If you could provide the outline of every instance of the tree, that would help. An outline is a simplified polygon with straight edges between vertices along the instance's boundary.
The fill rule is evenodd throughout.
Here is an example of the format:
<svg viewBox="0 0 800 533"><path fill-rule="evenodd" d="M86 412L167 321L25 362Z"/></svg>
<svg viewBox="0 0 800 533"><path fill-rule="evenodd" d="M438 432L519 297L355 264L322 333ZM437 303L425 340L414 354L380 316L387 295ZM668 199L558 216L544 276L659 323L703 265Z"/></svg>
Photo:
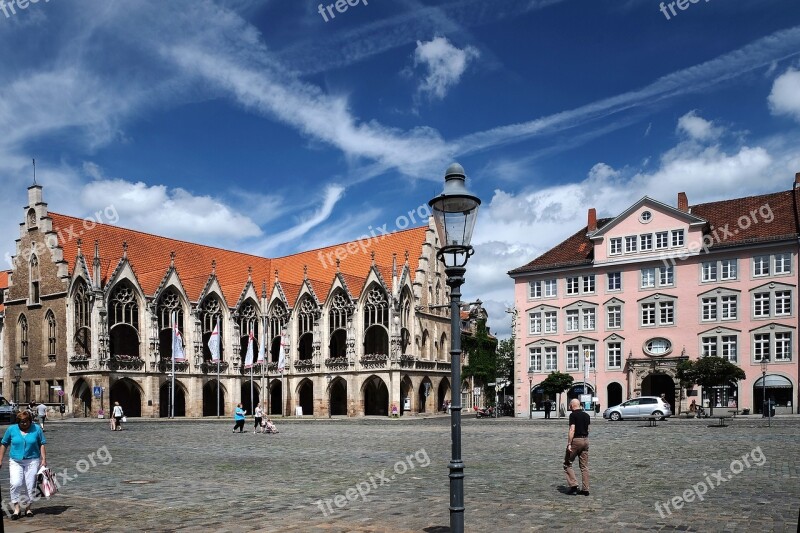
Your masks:
<svg viewBox="0 0 800 533"><path fill-rule="evenodd" d="M713 356L708 356L692 361L689 360L679 363L676 375L682 385L687 384L695 384L701 386L704 390L719 385L727 385L731 382L738 382L746 377L745 372L738 366L721 357ZM713 402L710 402L710 414L713 415Z"/></svg>
<svg viewBox="0 0 800 533"><path fill-rule="evenodd" d="M496 377L499 379L507 379L509 386L512 390L510 391L513 396L514 371L515 339L513 335L508 339L501 340L497 346L495 362L496 366Z"/></svg>
<svg viewBox="0 0 800 533"><path fill-rule="evenodd" d="M540 384L546 395L558 395L558 417L561 417L561 394L569 389L572 385L574 380L573 377L568 374L553 371L549 374Z"/></svg>
<svg viewBox="0 0 800 533"><path fill-rule="evenodd" d="M462 332L462 350L469 363L462 368L462 382L466 382L471 377L475 379L477 385L481 386L484 395L493 398L494 394L490 392L489 384L494 383L498 375L497 370L497 361L498 343L497 339L489 335L486 325L486 319L482 318L477 321L475 333Z"/></svg>

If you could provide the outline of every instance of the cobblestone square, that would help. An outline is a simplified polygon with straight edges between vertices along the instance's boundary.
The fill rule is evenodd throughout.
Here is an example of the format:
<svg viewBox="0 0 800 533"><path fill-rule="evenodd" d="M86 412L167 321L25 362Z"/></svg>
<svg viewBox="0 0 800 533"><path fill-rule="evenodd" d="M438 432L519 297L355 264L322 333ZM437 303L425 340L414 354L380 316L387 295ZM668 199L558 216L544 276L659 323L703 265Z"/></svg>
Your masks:
<svg viewBox="0 0 800 533"><path fill-rule="evenodd" d="M35 504L36 517L15 522L5 519L6 531L68 530L73 531L447 531L448 521L448 463L450 455L449 417L422 419L363 419L278 421L279 435L260 435L231 433L232 424L227 421L131 421L122 432L110 432L106 421L58 421L47 425L48 457L52 469L71 477L56 497ZM562 464L567 428L565 420L463 420L467 531L577 530L582 531L676 530L693 531L796 531L800 498L800 417L775 418L770 429L760 417L738 417L723 428L712 428L707 420L668 420L651 429L642 421L611 423L596 418L591 428L590 462L592 487L590 496L566 496ZM702 497L659 513L656 507L707 481L712 485ZM4 500L8 499L8 469L4 463L0 479Z"/></svg>

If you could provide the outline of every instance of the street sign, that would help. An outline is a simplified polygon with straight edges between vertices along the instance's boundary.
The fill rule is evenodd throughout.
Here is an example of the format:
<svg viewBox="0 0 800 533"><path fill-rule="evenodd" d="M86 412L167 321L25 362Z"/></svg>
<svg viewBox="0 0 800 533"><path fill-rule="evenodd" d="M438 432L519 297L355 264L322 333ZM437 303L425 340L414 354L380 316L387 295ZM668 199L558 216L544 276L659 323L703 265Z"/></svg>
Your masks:
<svg viewBox="0 0 800 533"><path fill-rule="evenodd" d="M51 386L51 389L58 391L62 389L62 387L60 386Z"/></svg>
<svg viewBox="0 0 800 533"><path fill-rule="evenodd" d="M64 391L59 389L57 392L57 393L59 397L63 397L64 395Z"/></svg>
<svg viewBox="0 0 800 533"><path fill-rule="evenodd" d="M94 386L93 389L93 394L95 398L100 398L102 394L102 388L99 386Z"/></svg>

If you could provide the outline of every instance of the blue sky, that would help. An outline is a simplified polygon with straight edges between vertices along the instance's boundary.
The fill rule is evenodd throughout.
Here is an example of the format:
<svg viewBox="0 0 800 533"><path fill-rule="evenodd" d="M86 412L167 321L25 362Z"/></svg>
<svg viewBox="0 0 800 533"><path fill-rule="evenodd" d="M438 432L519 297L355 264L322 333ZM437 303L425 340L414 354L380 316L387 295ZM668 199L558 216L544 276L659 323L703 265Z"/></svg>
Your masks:
<svg viewBox="0 0 800 533"><path fill-rule="evenodd" d="M468 186L484 201L474 240L477 251L468 268L465 297L485 300L494 330L507 334L513 284L505 272L529 261L585 224L587 208L598 207L599 216L613 216L646 194L674 205L678 191L687 191L690 203L788 189L800 165L800 8L796 0L684 1L685 11L649 0L364 0L332 17L318 13L320 3L297 0L181 0L159 1L43 0L12 11L0 8L0 178L3 184L0 248L7 268L31 175L32 156L51 210L85 217L113 204L121 226L273 257L353 239L385 224L392 230L399 216L420 206L441 190L444 169L456 159L468 170Z"/></svg>

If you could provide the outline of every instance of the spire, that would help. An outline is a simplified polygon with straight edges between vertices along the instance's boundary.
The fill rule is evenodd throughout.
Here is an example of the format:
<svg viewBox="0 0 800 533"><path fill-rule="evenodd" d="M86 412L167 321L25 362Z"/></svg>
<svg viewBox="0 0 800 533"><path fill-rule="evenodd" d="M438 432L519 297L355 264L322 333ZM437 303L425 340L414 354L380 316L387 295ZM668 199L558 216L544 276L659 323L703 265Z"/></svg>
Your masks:
<svg viewBox="0 0 800 533"><path fill-rule="evenodd" d="M77 254L80 258L82 255L82 239L80 238L78 238L76 242L77 246Z"/></svg>
<svg viewBox="0 0 800 533"><path fill-rule="evenodd" d="M278 269L275 269L274 273L275 277L275 281L277 284L279 276L279 272Z"/></svg>
<svg viewBox="0 0 800 533"><path fill-rule="evenodd" d="M175 257L176 255L174 251L171 251L170 254L170 268L173 268L174 270L175 264Z"/></svg>
<svg viewBox="0 0 800 533"><path fill-rule="evenodd" d="M123 251L123 259L127 259L127 255L128 245L126 241L123 241L122 245Z"/></svg>
<svg viewBox="0 0 800 533"><path fill-rule="evenodd" d="M340 273L340 259L337 258L336 261L336 270L337 274Z"/></svg>
<svg viewBox="0 0 800 533"><path fill-rule="evenodd" d="M101 264L99 250L99 240L95 240L94 243L93 273L93 283L96 289L100 287L101 277Z"/></svg>
<svg viewBox="0 0 800 533"><path fill-rule="evenodd" d="M252 266L248 266L248 282L252 282Z"/></svg>
<svg viewBox="0 0 800 533"><path fill-rule="evenodd" d="M371 251L371 257L372 267L375 267L375 252L373 251Z"/></svg>
<svg viewBox="0 0 800 533"><path fill-rule="evenodd" d="M36 179L36 175L35 158L32 159L33 169L33 185L37 185Z"/></svg>
<svg viewBox="0 0 800 533"><path fill-rule="evenodd" d="M307 265L304 265L303 269L304 271L304 280L307 280L308 278L308 269Z"/></svg>
<svg viewBox="0 0 800 533"><path fill-rule="evenodd" d="M214 259L212 259L212 261L211 265L212 269L211 274L215 276L216 274L216 260Z"/></svg>
<svg viewBox="0 0 800 533"><path fill-rule="evenodd" d="M263 280L262 281L262 295L261 293L262 298L266 298L267 294L267 283L265 279Z"/></svg>
<svg viewBox="0 0 800 533"><path fill-rule="evenodd" d="M405 258L405 265L408 266L409 260L409 254L408 250L405 250L404 256Z"/></svg>

